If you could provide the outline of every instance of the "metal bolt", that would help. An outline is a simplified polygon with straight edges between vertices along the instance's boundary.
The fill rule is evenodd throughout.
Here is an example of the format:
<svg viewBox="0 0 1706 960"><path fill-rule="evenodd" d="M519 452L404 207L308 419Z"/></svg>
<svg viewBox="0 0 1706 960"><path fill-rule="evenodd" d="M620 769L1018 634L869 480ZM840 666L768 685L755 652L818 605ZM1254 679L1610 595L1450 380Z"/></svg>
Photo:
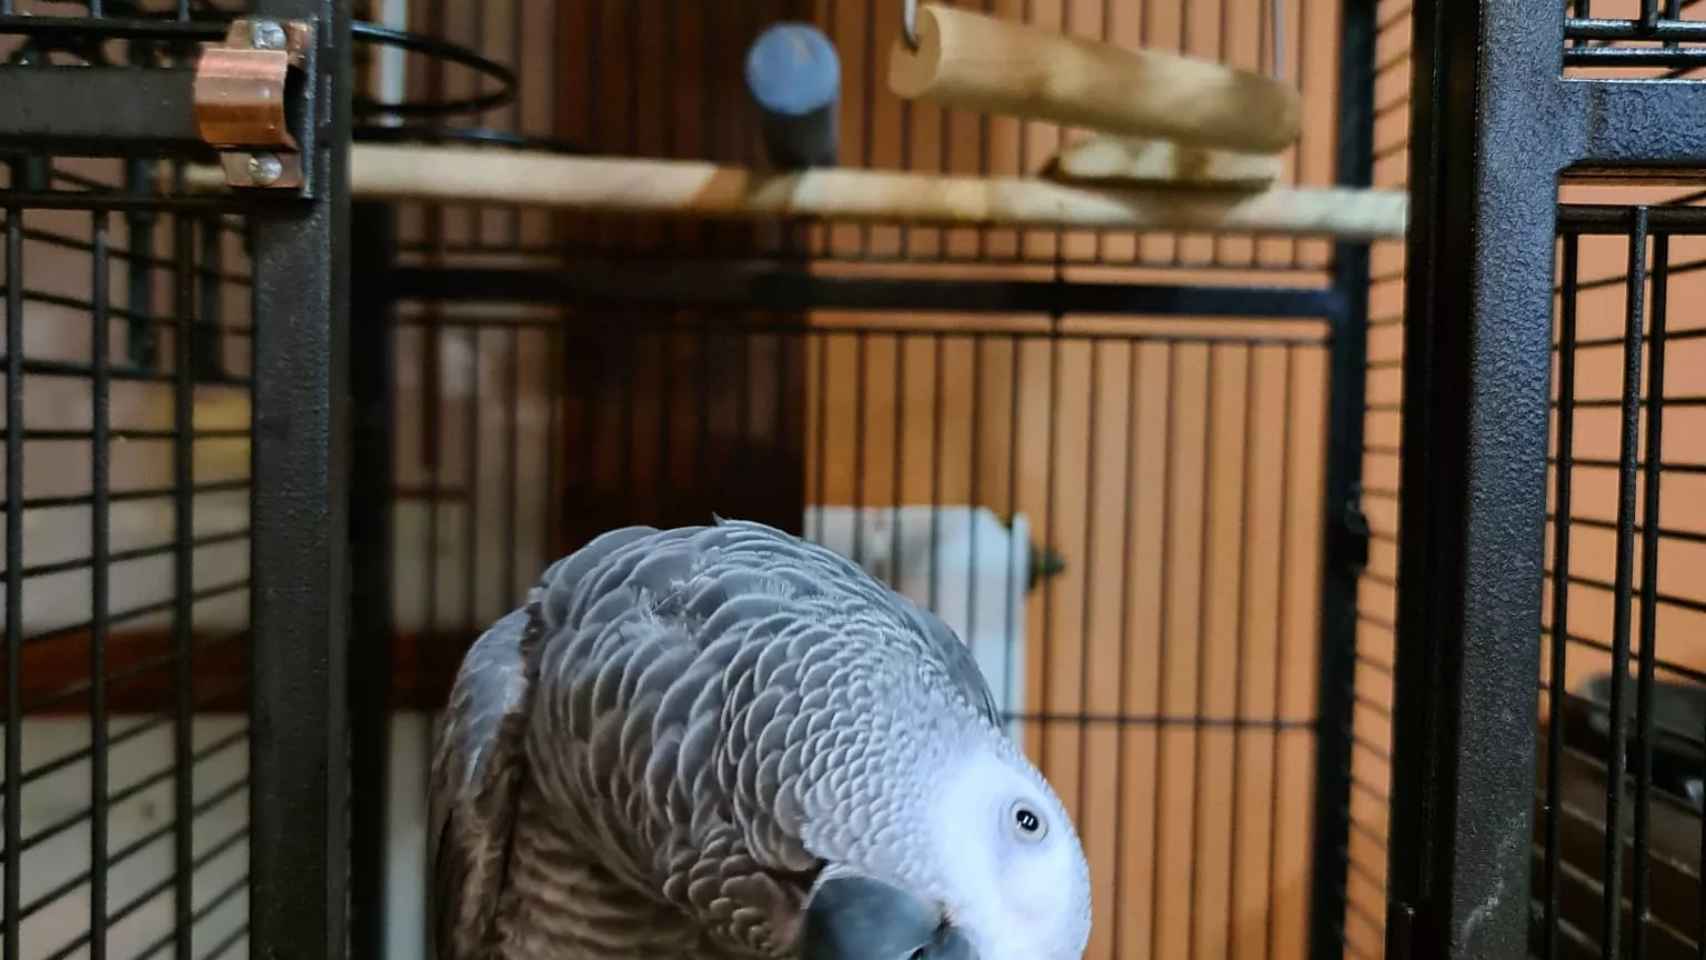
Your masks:
<svg viewBox="0 0 1706 960"><path fill-rule="evenodd" d="M287 44L285 29L278 23L270 20L260 20L253 25L252 40L254 48L262 50L284 50Z"/></svg>
<svg viewBox="0 0 1706 960"><path fill-rule="evenodd" d="M247 168L252 182L258 186L270 186L279 180L283 173L283 165L278 157L269 153L260 153L251 156L248 161Z"/></svg>

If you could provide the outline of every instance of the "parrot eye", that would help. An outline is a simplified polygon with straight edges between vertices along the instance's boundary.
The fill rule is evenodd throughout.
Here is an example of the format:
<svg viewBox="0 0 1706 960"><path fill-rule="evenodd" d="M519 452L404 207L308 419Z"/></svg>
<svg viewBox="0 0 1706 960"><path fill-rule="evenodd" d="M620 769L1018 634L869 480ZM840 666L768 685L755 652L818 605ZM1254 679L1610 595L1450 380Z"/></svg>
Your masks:
<svg viewBox="0 0 1706 960"><path fill-rule="evenodd" d="M1013 806L1011 814L1013 826L1021 839L1033 841L1041 839L1047 832L1047 826L1039 813L1022 801Z"/></svg>

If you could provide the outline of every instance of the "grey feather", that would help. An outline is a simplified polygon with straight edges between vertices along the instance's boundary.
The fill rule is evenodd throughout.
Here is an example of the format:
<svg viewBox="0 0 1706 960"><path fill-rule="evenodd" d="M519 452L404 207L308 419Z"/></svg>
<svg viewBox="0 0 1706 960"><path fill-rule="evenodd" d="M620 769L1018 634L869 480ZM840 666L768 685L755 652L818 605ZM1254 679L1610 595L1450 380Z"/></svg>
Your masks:
<svg viewBox="0 0 1706 960"><path fill-rule="evenodd" d="M488 945L502 888L521 768L519 764L528 684L524 675L523 644L531 615L524 610L508 614L478 639L466 655L437 731L429 806L429 840L436 922L432 929L440 958L476 958Z"/></svg>
<svg viewBox="0 0 1706 960"><path fill-rule="evenodd" d="M551 612L540 608L541 601L566 601L573 591L548 592L498 620L472 646L465 656L436 729L429 793L428 847L435 922L430 929L437 955L445 960L469 960L489 954L496 937L495 917L501 903L524 765L522 747L539 638ZM544 582L570 583L597 563L600 556L646 534L638 528L613 531L547 569Z"/></svg>

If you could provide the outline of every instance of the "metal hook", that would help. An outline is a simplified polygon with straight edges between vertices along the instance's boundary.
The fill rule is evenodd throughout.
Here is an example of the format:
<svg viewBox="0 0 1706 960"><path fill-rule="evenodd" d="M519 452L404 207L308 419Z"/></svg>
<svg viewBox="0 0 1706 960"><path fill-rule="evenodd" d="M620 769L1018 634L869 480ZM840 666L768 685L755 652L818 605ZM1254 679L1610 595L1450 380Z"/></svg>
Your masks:
<svg viewBox="0 0 1706 960"><path fill-rule="evenodd" d="M906 46L913 51L917 51L920 45L917 30L917 0L904 0L903 9L902 34Z"/></svg>

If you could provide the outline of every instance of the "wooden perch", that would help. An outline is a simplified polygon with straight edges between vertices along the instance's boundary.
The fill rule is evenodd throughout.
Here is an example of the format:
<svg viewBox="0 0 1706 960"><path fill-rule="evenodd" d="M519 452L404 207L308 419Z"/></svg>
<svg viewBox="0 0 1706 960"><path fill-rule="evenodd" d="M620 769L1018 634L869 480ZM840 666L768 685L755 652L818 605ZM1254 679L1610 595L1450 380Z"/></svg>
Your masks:
<svg viewBox="0 0 1706 960"><path fill-rule="evenodd" d="M1043 175L1052 179L1073 182L1158 186L1252 190L1268 188L1282 172L1282 159L1279 155L1242 153L1183 145L1167 141L1095 134L1063 148L1044 168Z"/></svg>
<svg viewBox="0 0 1706 960"><path fill-rule="evenodd" d="M837 168L770 174L696 161L558 155L484 147L357 144L350 149L351 194L358 199L502 204L599 212L741 219L796 217L828 220L901 222L947 226L1002 226L1310 236L1370 239L1403 237L1408 199L1404 192L1329 188L1275 189L1252 193L1148 188L1119 188L1063 184L1035 178L991 178ZM192 188L225 189L218 168L198 167L185 171Z"/></svg>
<svg viewBox="0 0 1706 960"><path fill-rule="evenodd" d="M1199 146L1258 153L1279 153L1299 140L1301 119L1300 97L1294 89L1267 77L1204 60L1151 50L1132 50L946 6L924 4L917 10L917 50L897 39L890 56L889 85L902 98L926 100L946 106L1010 115L1129 136L1162 138Z"/></svg>

